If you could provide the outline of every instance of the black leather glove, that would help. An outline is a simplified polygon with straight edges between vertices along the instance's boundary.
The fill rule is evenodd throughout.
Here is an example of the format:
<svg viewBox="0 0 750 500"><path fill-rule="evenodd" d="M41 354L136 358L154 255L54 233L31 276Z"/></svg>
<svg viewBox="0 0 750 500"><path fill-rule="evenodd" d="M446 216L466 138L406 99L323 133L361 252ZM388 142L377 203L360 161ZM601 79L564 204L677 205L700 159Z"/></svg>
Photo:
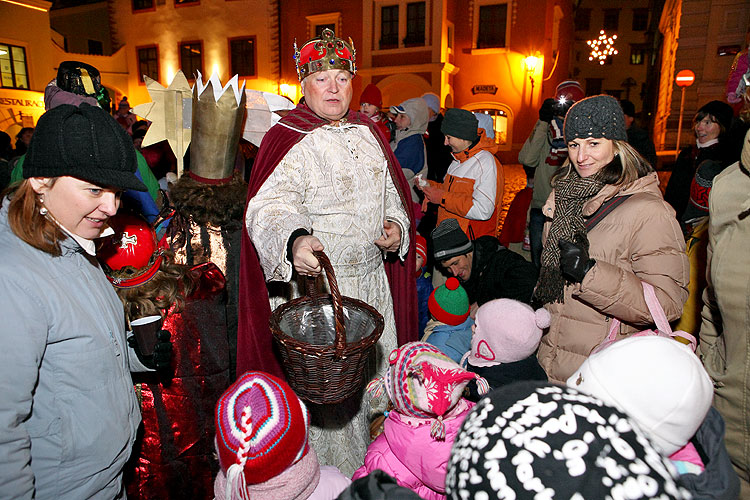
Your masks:
<svg viewBox="0 0 750 500"><path fill-rule="evenodd" d="M539 111L539 120L546 122L551 122L554 116L553 108L555 103L555 99L551 98L547 98L543 103Z"/></svg>
<svg viewBox="0 0 750 500"><path fill-rule="evenodd" d="M172 350L172 345L170 332L163 329L157 333L157 340L155 345L153 354L149 356L143 355L138 346L134 334L128 338L128 345L133 348L140 362L149 369L153 369L161 372L165 372L171 370Z"/></svg>
<svg viewBox="0 0 750 500"><path fill-rule="evenodd" d="M593 259L589 258L587 251L578 245L565 240L559 240L558 244L560 251L560 267L562 275L571 282L576 283L582 282L586 274L597 262Z"/></svg>

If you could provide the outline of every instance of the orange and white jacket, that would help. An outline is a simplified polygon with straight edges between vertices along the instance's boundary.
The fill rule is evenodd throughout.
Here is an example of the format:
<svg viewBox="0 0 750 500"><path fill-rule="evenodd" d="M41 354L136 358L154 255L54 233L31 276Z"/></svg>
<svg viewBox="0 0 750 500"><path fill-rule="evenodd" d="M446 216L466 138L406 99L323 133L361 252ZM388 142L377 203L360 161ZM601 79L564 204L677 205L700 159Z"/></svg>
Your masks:
<svg viewBox="0 0 750 500"><path fill-rule="evenodd" d="M480 140L474 147L453 155L454 160L449 167L442 183L427 181L433 186L445 191L444 197L439 206L437 224L448 218L455 218L468 237L472 240L484 235L498 236L498 218L501 210L504 186L504 176L501 163L493 154L497 149L497 145L484 135L484 130L479 129Z"/></svg>

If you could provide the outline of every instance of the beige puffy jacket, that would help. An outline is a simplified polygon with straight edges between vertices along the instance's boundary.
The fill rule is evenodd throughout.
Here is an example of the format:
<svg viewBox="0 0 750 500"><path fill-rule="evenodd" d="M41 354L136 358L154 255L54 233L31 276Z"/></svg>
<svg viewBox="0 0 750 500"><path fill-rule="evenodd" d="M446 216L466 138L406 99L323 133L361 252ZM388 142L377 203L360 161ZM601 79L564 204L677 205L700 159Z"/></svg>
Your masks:
<svg viewBox="0 0 750 500"><path fill-rule="evenodd" d="M594 213L603 202L615 196L632 195L604 218L589 233L590 257L596 260L596 264L586 275L582 283L565 286L564 303L550 303L545 306L552 316L548 333L543 336L538 353L539 362L552 381L564 383L608 333L611 319L615 317L621 321L620 334L624 335L648 328L652 321L643 294L641 279L653 285L660 303L670 321L679 317L688 295L689 265L683 236L673 209L664 201L658 186L658 174L652 173L624 186L605 186L597 195L584 205L583 213L585 217ZM551 218L554 213L554 190L543 209L545 215Z"/></svg>

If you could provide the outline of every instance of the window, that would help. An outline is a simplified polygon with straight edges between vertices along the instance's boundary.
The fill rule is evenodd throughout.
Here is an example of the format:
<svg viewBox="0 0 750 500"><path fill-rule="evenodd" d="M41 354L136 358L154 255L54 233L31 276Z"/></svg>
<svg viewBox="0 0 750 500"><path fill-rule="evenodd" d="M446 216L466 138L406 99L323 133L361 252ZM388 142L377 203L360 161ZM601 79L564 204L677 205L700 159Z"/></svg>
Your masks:
<svg viewBox="0 0 750 500"><path fill-rule="evenodd" d="M426 21L425 16L426 10L426 6L425 2L407 3L406 32L406 36L404 40L404 46L423 46L425 43L425 33Z"/></svg>
<svg viewBox="0 0 750 500"><path fill-rule="evenodd" d="M93 55L103 55L103 44L101 41L88 39L88 54Z"/></svg>
<svg viewBox="0 0 750 500"><path fill-rule="evenodd" d="M507 4L495 4L493 5L483 5L479 7L478 32L476 42L476 48L480 49L485 48L506 48Z"/></svg>
<svg viewBox="0 0 750 500"><path fill-rule="evenodd" d="M144 10L150 10L154 8L154 0L132 0L132 7L133 11Z"/></svg>
<svg viewBox="0 0 750 500"><path fill-rule="evenodd" d="M642 44L630 44L630 65L640 65L644 64L646 50L646 46Z"/></svg>
<svg viewBox="0 0 750 500"><path fill-rule="evenodd" d="M385 6L381 8L381 28L380 49L398 48L399 10L399 5L392 5L390 6Z"/></svg>
<svg viewBox="0 0 750 500"><path fill-rule="evenodd" d="M25 48L6 44L0 44L0 87L6 88L27 89L29 88L27 67L26 62Z"/></svg>
<svg viewBox="0 0 750 500"><path fill-rule="evenodd" d="M499 150L510 150L512 145L512 131L512 111L505 104L494 102L478 102L466 106L466 109L475 113L483 113L489 115L492 119L495 135L494 142L499 145Z"/></svg>
<svg viewBox="0 0 750 500"><path fill-rule="evenodd" d="M330 24L319 24L315 26L315 37L319 37L321 36L324 29L328 29L333 30L335 34L337 31L335 22Z"/></svg>
<svg viewBox="0 0 750 500"><path fill-rule="evenodd" d="M230 74L236 74L240 76L256 76L256 56L255 58L256 42L255 37L234 39L230 40Z"/></svg>
<svg viewBox="0 0 750 500"><path fill-rule="evenodd" d="M635 31L644 31L648 28L648 23L649 13L647 8L637 8L633 9L632 30Z"/></svg>
<svg viewBox="0 0 750 500"><path fill-rule="evenodd" d="M183 72L188 79L193 79L197 77L197 72L199 71L203 74L205 74L202 65L202 42L184 42L180 44L179 48L181 68Z"/></svg>
<svg viewBox="0 0 750 500"><path fill-rule="evenodd" d="M604 9L603 29L607 31L617 31L619 26L619 15L620 9Z"/></svg>
<svg viewBox="0 0 750 500"><path fill-rule="evenodd" d="M139 77L140 81L143 82L143 76L145 75L159 82L158 46L149 46L147 47L140 47L136 48L137 54Z"/></svg>
<svg viewBox="0 0 750 500"><path fill-rule="evenodd" d="M330 29L339 36L341 36L341 12L329 12L327 13L306 16L306 18L308 29L308 39L321 36L323 29Z"/></svg>
<svg viewBox="0 0 750 500"><path fill-rule="evenodd" d="M591 9L589 8L578 8L575 12L574 21L575 31L590 31Z"/></svg>

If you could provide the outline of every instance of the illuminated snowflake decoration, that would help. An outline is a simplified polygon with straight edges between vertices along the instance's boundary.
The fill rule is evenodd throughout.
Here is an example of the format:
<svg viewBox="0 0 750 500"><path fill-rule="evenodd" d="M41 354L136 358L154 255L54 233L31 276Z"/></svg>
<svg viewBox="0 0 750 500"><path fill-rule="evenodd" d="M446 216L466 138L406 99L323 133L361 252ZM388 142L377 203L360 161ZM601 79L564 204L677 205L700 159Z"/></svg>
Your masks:
<svg viewBox="0 0 750 500"><path fill-rule="evenodd" d="M608 36L603 29L601 30L598 38L594 40L588 40L587 44L591 49L589 57L589 61L597 61L601 66L605 64L607 57L618 54L618 50L614 48L614 43L617 38L617 35Z"/></svg>

